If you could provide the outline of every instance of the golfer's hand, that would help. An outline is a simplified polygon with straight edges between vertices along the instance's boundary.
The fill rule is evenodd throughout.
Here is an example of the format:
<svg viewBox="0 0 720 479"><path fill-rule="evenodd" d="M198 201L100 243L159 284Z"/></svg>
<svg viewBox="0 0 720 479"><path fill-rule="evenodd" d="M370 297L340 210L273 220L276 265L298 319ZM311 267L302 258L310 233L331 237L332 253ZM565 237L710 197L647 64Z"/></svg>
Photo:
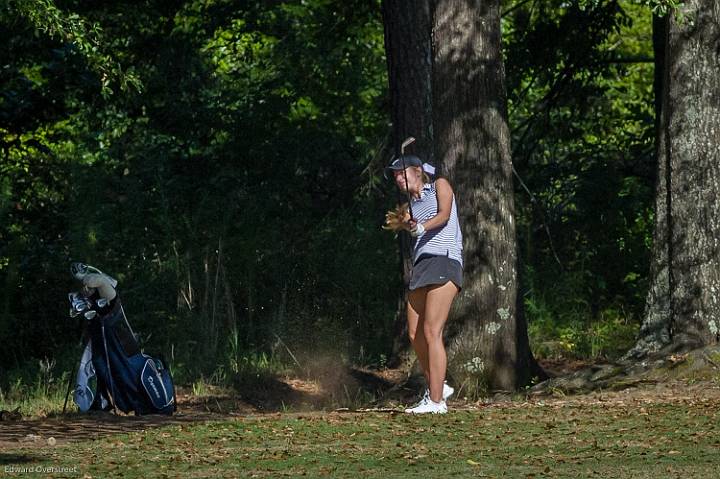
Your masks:
<svg viewBox="0 0 720 479"><path fill-rule="evenodd" d="M410 219L408 204L406 203L386 212L385 223L383 229L395 231L396 232L404 229L410 231L406 224Z"/></svg>
<svg viewBox="0 0 720 479"><path fill-rule="evenodd" d="M411 236L413 237L417 237L421 235L425 232L425 229L422 224L413 219L411 219L408 223L409 227L408 231L409 231Z"/></svg>

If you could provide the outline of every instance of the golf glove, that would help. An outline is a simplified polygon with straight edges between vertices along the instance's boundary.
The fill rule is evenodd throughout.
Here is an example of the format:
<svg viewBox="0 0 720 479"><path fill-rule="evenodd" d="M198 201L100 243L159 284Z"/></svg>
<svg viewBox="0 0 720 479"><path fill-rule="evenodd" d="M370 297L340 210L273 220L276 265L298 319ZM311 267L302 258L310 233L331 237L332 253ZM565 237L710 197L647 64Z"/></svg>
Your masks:
<svg viewBox="0 0 720 479"><path fill-rule="evenodd" d="M422 235L425 231L425 229L421 223L417 223L414 228L413 227L410 231L410 235L413 237L418 237Z"/></svg>

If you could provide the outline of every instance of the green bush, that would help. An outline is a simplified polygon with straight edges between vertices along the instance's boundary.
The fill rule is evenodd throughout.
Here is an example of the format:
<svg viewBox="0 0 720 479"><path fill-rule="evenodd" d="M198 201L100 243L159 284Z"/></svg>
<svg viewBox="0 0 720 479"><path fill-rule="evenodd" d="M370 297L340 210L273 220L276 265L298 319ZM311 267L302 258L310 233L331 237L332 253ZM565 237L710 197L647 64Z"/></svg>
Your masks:
<svg viewBox="0 0 720 479"><path fill-rule="evenodd" d="M628 317L620 306L608 307L595 315L587 305L576 299L564 304L560 298L555 298L555 303L549 303L541 297L527 297L525 303L530 342L536 357L543 358L610 359L616 359L633 346L639 327L639 318Z"/></svg>

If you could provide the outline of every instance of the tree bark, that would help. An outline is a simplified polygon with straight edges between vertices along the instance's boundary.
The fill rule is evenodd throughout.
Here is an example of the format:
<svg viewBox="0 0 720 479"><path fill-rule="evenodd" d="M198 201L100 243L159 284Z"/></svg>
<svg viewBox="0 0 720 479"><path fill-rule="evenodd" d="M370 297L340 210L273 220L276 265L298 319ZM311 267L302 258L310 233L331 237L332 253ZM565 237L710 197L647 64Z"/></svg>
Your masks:
<svg viewBox="0 0 720 479"><path fill-rule="evenodd" d="M432 49L431 42L431 21L429 0L384 0L382 5L385 37L385 45L392 110L392 141L394 153L399 155L401 142L409 136L415 137L416 141L407 151L417 155L425 161L433 163L432 101L431 88Z"/></svg>
<svg viewBox="0 0 720 479"><path fill-rule="evenodd" d="M417 140L407 149L406 153L412 153L433 164L432 104L431 89L431 22L429 0L384 0L382 6L385 35L385 44L391 103L392 137L393 155L399 154L402 141L411 135ZM408 234L401 233L398 238L401 255L401 268L404 287L398 302L398 312L394 327L394 343L389 365L398 366L408 358L409 348L405 310L411 267L411 240ZM399 202L407 202L401 198Z"/></svg>
<svg viewBox="0 0 720 479"><path fill-rule="evenodd" d="M664 92L668 70L666 70L668 17L653 17L653 46L655 58L654 88L655 100L656 150L657 165L654 216L653 248L650 269L650 281L643 322L637 343L627 354L626 358L641 358L649 352L658 351L671 342L669 329L670 315L669 261L667 236L668 232L667 219L667 188L668 184L667 159L663 160L665 134L662 134L663 104L666 100Z"/></svg>
<svg viewBox="0 0 720 479"><path fill-rule="evenodd" d="M449 372L455 379L472 384L483 382L491 390L513 390L529 383L533 375L543 376L530 351L521 300L517 295L518 288L517 259L509 128L507 121L504 69L501 52L500 10L498 0L436 0L434 15L433 111L436 155L442 173L453 185L464 236L465 286L455 302L448 327L449 347Z"/></svg>
<svg viewBox="0 0 720 479"><path fill-rule="evenodd" d="M658 174L656 193L656 213L651 280L645 315L638 342L627 356L637 358L656 352L684 351L717 343L720 335L720 210L720 0L692 0L685 3L667 21L665 72L662 78L663 92L657 144Z"/></svg>

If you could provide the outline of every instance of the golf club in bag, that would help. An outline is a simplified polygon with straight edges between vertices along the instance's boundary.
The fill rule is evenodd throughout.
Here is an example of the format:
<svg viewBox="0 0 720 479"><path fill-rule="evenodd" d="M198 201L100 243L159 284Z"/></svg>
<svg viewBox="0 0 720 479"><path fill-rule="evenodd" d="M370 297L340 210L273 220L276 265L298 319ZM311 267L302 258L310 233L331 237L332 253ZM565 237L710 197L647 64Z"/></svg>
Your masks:
<svg viewBox="0 0 720 479"><path fill-rule="evenodd" d="M106 410L116 408L126 413L133 411L136 415L151 414L172 414L176 409L174 384L170 373L163 361L145 354L141 351L137 338L128 321L116 289L117 281L91 266L81 263L72 263L71 272L76 279L82 281L83 289L69 294L71 318L82 314L86 321L84 331L84 349L76 377L73 399L82 412L92 409Z"/></svg>

